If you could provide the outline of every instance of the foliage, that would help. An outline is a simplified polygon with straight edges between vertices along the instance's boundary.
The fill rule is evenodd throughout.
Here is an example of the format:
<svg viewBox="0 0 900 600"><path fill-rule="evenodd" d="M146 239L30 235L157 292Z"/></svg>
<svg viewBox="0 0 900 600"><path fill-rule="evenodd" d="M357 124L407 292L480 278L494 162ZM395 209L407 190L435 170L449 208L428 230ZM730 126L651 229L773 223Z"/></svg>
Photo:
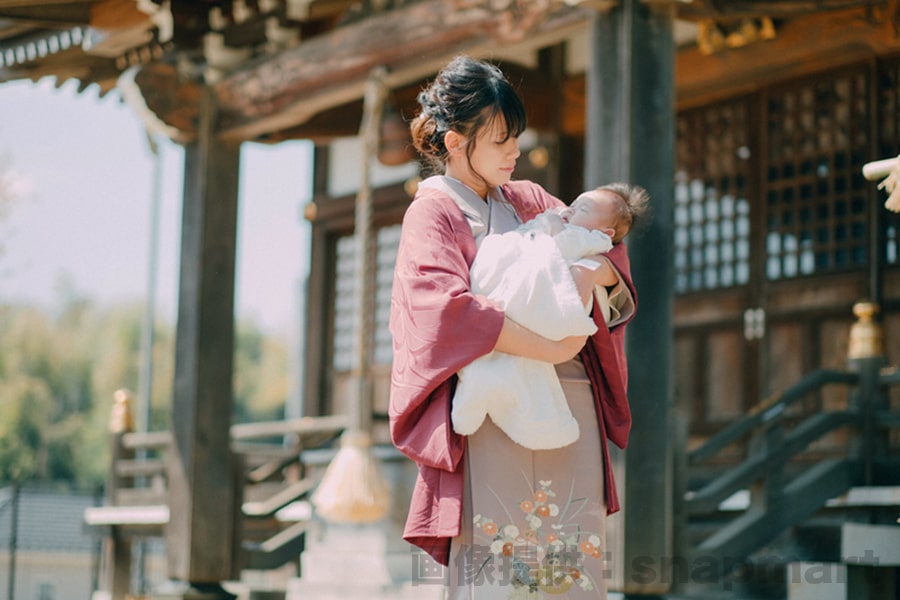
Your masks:
<svg viewBox="0 0 900 600"><path fill-rule="evenodd" d="M0 484L7 481L69 481L78 485L94 485L104 482L108 467L108 423L115 391L120 388L139 390L143 309L140 305L99 307L70 293L55 314L26 306L0 306ZM286 343L263 334L251 323L238 323L235 348L234 421L245 421L281 418L288 387ZM174 365L175 330L172 324L157 323L154 332L150 417L150 430L168 430Z"/></svg>
<svg viewBox="0 0 900 600"><path fill-rule="evenodd" d="M284 417L284 404L289 392L288 379L285 374L289 372L288 355L284 342L279 339L264 335L252 322L239 322L237 326L235 346L234 410L233 421L239 423L260 420L276 420Z"/></svg>

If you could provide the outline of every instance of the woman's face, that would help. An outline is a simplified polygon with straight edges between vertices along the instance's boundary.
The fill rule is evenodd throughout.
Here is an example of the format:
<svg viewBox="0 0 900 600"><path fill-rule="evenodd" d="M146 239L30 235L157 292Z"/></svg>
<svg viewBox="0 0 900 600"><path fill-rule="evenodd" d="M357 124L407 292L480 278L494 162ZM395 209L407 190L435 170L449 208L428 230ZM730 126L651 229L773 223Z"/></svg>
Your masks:
<svg viewBox="0 0 900 600"><path fill-rule="evenodd" d="M509 182L515 168L516 161L520 154L517 138L508 135L505 120L501 115L493 119L480 130L474 139L464 137L459 145L450 151L446 174L463 182L485 198L488 189ZM466 152L466 145L475 143L470 153Z"/></svg>

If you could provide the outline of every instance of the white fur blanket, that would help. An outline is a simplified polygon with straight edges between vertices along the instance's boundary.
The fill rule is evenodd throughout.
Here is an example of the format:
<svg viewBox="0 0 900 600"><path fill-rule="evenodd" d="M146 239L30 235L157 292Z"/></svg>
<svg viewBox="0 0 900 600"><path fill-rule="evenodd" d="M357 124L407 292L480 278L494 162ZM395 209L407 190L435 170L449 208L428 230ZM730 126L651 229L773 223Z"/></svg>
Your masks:
<svg viewBox="0 0 900 600"><path fill-rule="evenodd" d="M597 330L580 299L569 270L569 262L562 255L558 242L565 240L567 259L608 251L611 244L606 234L573 228L554 238L530 223L510 233L486 235L470 271L471 291L485 295L500 304L509 318L544 337L555 340L574 335L591 335ZM559 448L574 442L579 436L578 425L570 412L553 364L495 351L478 359L461 370L452 410L453 427L459 434L468 435L476 432L487 415L517 443L532 449ZM573 252L573 235L580 247Z"/></svg>

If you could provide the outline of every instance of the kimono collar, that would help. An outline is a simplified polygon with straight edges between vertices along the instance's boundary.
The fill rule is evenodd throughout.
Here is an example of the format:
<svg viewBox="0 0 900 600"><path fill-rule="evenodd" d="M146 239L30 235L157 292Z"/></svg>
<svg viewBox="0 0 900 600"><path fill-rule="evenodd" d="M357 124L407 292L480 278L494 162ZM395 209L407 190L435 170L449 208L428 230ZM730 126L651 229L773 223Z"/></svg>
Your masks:
<svg viewBox="0 0 900 600"><path fill-rule="evenodd" d="M475 191L457 179L441 175L436 175L426 179L419 184L419 188L429 188L439 190L451 197L463 213L471 227L477 245L479 246L484 236L494 231L504 232L508 230L521 222L513 206L508 202L499 188L490 188L485 202Z"/></svg>

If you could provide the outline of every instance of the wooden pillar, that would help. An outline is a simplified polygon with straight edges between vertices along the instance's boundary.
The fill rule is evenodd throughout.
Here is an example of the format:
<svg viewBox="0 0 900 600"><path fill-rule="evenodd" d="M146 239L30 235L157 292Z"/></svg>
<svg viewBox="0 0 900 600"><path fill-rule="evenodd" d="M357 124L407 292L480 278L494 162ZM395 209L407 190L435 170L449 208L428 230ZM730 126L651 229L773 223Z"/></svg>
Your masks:
<svg viewBox="0 0 900 600"><path fill-rule="evenodd" d="M623 507L622 514L611 517L609 548L613 579L611 588L626 592L627 597L663 595L670 587L666 565L671 564L673 521L673 471L672 310L673 276L671 256L674 146L674 9L672 3L645 3L638 0L622 0L614 10L595 13L591 23L591 52L586 83L588 92L585 181L586 189L616 180L644 186L651 195L651 213L646 223L627 238L633 276L640 300L636 319L628 325L626 346L629 370L629 397L634 420L629 445L624 454L616 453L618 483Z"/></svg>
<svg viewBox="0 0 900 600"><path fill-rule="evenodd" d="M329 234L322 223L316 221L317 202L324 202L328 200L329 149L325 146L317 145L314 150L313 163L313 201L305 207L305 218L311 222L310 266L307 291L305 343L307 351L304 358L303 414L314 416L333 414L334 407L326 403L328 382L325 374L327 370L325 358L329 356L333 338L328 337L330 329L327 325L334 309L329 300L328 288L333 283L329 274L333 273L333 259L329 258L328 247Z"/></svg>
<svg viewBox="0 0 900 600"><path fill-rule="evenodd" d="M889 411L889 404L887 391L880 381L880 372L889 364L885 352L882 325L875 319L880 310L879 304L867 301L861 301L854 304L853 311L858 320L851 326L848 353L848 370L859 374L859 383L848 399L849 408L862 416L860 431L850 441L850 454L858 459L862 468L861 484L865 486L881 485L885 483L885 475L892 470L890 466L884 469L890 446L889 429L877 427L877 415Z"/></svg>
<svg viewBox="0 0 900 600"><path fill-rule="evenodd" d="M226 145L215 138L216 105L212 92L205 87L200 104L200 122L197 140L186 147L182 228L179 302L176 341L172 421L173 441L169 463L170 520L166 532L169 578L189 583L193 591L184 597L210 598L229 597L217 584L235 576L236 512L240 507L234 474L234 458L230 450L234 324L234 293L238 181L240 145Z"/></svg>

